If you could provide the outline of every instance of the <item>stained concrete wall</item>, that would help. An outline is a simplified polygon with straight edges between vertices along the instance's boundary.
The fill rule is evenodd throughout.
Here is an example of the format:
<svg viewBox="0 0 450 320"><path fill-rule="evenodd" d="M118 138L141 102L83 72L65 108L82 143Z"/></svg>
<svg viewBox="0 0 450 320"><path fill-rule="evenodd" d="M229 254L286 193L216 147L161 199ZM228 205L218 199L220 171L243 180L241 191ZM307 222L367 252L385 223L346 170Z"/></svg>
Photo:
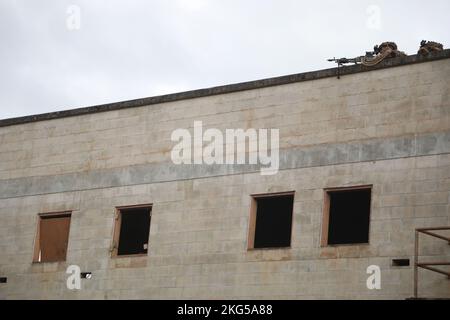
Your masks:
<svg viewBox="0 0 450 320"><path fill-rule="evenodd" d="M11 298L273 298L385 298L402 299L412 296L413 267L391 267L392 258L413 258L414 228L450 225L449 203L450 181L450 58L348 75L339 80L334 77L138 107L0 127L0 276L8 276L8 283L0 285L0 297ZM258 166L176 166L170 160L172 130L179 128L192 128L194 120L203 121L204 128L280 128L280 172L273 176L260 176ZM320 247L324 188L373 184L369 245ZM292 244L290 249L247 251L247 239L251 194L288 191L295 190ZM110 258L115 206L154 203L148 257ZM38 213L72 210L67 261L58 263L32 263L34 240ZM431 297L450 297L450 279L421 269L419 294ZM450 247L442 241L423 238L421 250L424 259L450 260ZM82 281L82 291L67 290L65 269L71 263L93 273L93 279ZM382 290L368 290L366 268L372 264L380 265L382 272Z"/></svg>

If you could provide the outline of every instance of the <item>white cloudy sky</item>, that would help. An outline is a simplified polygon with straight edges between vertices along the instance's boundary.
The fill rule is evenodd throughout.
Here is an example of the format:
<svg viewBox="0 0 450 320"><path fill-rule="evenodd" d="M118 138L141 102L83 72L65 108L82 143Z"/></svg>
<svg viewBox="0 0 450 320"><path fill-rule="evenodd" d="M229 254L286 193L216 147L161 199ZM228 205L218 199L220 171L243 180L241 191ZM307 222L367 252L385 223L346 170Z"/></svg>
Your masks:
<svg viewBox="0 0 450 320"><path fill-rule="evenodd" d="M416 53L422 39L439 41L450 48L450 30L449 25L450 0L351 0L331 1L271 0L55 0L0 0L0 119L67 109L251 80L332 67L325 59L335 56L358 56L382 41L396 41L400 49L410 54ZM80 10L80 29L71 30L77 20L73 5Z"/></svg>

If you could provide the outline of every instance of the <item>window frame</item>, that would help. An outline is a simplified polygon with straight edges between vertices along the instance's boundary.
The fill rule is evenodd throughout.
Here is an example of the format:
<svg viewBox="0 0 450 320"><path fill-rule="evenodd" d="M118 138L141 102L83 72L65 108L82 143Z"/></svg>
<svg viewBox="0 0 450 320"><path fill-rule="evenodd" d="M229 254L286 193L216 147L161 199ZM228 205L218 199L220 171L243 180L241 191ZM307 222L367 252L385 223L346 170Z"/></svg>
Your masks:
<svg viewBox="0 0 450 320"><path fill-rule="evenodd" d="M70 228L72 220L72 210L66 211L53 212L41 213L37 213L37 223L36 232L34 240L34 246L32 264L50 263L54 263L65 262L67 259L67 255L69 246L70 234ZM55 217L58 216L69 216L69 224L67 236L67 242L66 253L64 259L60 260L52 261L42 261L39 259L41 248L41 243L40 239L41 231L41 222L43 218L48 218Z"/></svg>
<svg viewBox="0 0 450 320"><path fill-rule="evenodd" d="M321 247L328 247L349 246L353 246L370 245L370 230L372 210L373 194L373 185L363 185L344 187L333 187L324 189L324 194L322 219L321 238ZM342 191L352 191L352 190L356 191L363 190L370 190L369 219L368 238L368 242L362 243L334 244L328 244L329 225L330 211L330 193Z"/></svg>
<svg viewBox="0 0 450 320"><path fill-rule="evenodd" d="M268 193L258 194L251 194L250 197L251 197L250 214L248 226L247 251L262 250L275 250L292 249L292 243L294 227L294 215L295 195L295 191L287 191L285 192ZM289 196L290 194L293 198L293 203L291 223L290 246L277 247L255 248L254 246L254 242L256 234L256 229L257 207L257 199L268 198L283 196Z"/></svg>
<svg viewBox="0 0 450 320"><path fill-rule="evenodd" d="M119 258L140 257L147 256L150 248L150 235L151 221L153 210L153 204L142 204L138 205L120 206L115 207L114 219L113 228L113 233L111 249L110 250L111 254L111 258ZM149 234L147 253L129 254L123 255L119 255L118 252L122 219L122 214L121 210L134 209L143 209L145 208L150 209L150 219Z"/></svg>

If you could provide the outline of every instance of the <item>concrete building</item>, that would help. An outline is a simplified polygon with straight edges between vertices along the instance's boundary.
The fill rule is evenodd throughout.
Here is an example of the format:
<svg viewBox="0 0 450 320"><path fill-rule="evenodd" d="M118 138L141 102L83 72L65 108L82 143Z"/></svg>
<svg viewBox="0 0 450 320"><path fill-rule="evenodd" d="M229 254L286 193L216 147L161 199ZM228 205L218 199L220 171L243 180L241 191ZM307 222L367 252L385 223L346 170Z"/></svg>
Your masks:
<svg viewBox="0 0 450 320"><path fill-rule="evenodd" d="M20 118L0 120L0 278L0 297L7 299L157 299L228 298L303 299L405 299L413 296L415 229L450 226L450 49L423 57L416 55L385 60L372 68L358 65L341 68L341 79L336 78L336 68L263 80ZM170 157L174 144L170 135L178 128L193 129L194 121L202 121L204 128L279 129L279 173L262 176L259 165L175 164ZM418 268L418 297L450 298L450 280L446 275ZM419 261L435 262L450 261L450 245L442 239L420 234ZM67 288L68 265L78 265L83 273L80 290ZM345 212L358 208L354 225L346 223ZM277 203L283 210L283 226L275 216Z"/></svg>

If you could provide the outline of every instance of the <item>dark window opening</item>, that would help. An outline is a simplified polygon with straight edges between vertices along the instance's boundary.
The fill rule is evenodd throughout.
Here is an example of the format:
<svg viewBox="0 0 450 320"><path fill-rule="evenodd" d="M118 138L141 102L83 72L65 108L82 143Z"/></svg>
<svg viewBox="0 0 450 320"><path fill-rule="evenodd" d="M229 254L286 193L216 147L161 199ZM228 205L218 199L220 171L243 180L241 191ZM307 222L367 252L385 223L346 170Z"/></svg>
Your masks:
<svg viewBox="0 0 450 320"><path fill-rule="evenodd" d="M38 236L36 240L36 244L34 262L51 262L64 261L66 258L68 242L71 214L49 214L47 215L41 215L39 219L38 232Z"/></svg>
<svg viewBox="0 0 450 320"><path fill-rule="evenodd" d="M328 191L329 201L328 243L329 245L342 244L346 244L369 243L369 228L370 214L371 192L370 188L365 189L359 189L332 191Z"/></svg>
<svg viewBox="0 0 450 320"><path fill-rule="evenodd" d="M121 209L120 212L121 217L120 230L118 245L117 255L147 254L148 250L148 243L150 227L151 213L151 208L147 207L148 208L139 208Z"/></svg>
<svg viewBox="0 0 450 320"><path fill-rule="evenodd" d="M292 215L294 195L284 195L282 196L272 196L256 198L256 216L254 242L254 248L266 248L289 247L291 243Z"/></svg>
<svg viewBox="0 0 450 320"><path fill-rule="evenodd" d="M392 266L400 267L409 266L410 266L410 259L392 259Z"/></svg>
<svg viewBox="0 0 450 320"><path fill-rule="evenodd" d="M0 283L7 283L7 277L0 277Z"/></svg>

